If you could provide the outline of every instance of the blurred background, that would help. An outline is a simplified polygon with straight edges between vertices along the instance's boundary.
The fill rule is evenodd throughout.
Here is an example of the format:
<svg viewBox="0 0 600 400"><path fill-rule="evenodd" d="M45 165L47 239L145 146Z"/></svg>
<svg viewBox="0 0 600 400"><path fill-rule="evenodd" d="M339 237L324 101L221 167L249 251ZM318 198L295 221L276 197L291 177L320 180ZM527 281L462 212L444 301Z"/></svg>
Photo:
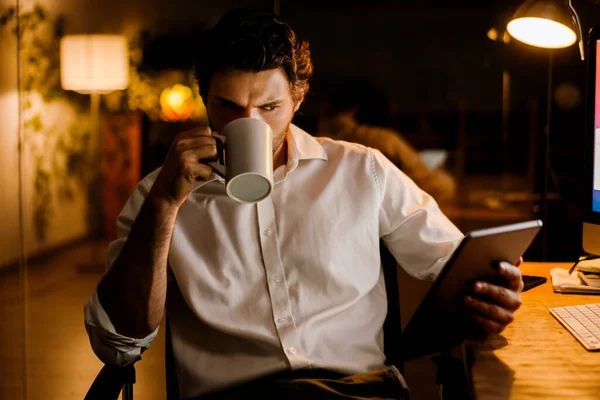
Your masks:
<svg viewBox="0 0 600 400"><path fill-rule="evenodd" d="M83 307L102 274L105 245L116 236L115 218L138 181L161 164L176 133L207 123L206 111L190 72L198 38L230 9L240 7L269 9L280 13L302 39L310 42L315 66L311 89L294 122L311 134L324 134L322 120L345 107L354 110L357 123L384 128L403 138L428 169L441 171L452 181L452 195L438 197L443 210L464 231L541 217L548 93L551 97L550 161L545 244L541 234L526 255L527 260L575 261L581 254L582 189L586 83L585 68L576 45L558 50L539 49L516 41L506 33L506 25L522 1L344 0L207 1L191 0L87 0L0 0L0 399L82 399L101 366L90 349L83 323ZM88 63L95 66L95 56L117 57L105 68L125 66L120 81L106 87L77 87L77 76L60 76L67 70L69 54L61 54L61 39L68 35L117 34L116 46L98 44ZM139 364L137 394L145 399L164 399L164 366L160 350L153 351ZM600 0L573 0L585 37L592 26L600 23ZM99 38L85 35L88 44Z"/></svg>

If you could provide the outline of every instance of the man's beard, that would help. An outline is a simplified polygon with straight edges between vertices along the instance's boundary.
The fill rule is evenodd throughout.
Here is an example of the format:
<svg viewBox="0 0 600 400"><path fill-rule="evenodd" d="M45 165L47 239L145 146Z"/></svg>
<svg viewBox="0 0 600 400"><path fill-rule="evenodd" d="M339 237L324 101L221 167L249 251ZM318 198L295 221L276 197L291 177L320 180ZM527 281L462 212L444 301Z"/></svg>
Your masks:
<svg viewBox="0 0 600 400"><path fill-rule="evenodd" d="M278 150L283 146L285 145L287 134L290 128L291 122L291 120L287 125L284 131L273 138L273 146L272 151L274 156Z"/></svg>

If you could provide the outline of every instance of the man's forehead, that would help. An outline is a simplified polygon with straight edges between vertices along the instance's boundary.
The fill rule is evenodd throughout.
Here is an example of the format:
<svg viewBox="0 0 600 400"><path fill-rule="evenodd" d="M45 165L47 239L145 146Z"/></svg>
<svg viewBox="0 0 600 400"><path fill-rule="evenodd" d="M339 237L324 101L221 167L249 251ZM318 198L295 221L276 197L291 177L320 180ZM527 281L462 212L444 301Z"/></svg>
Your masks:
<svg viewBox="0 0 600 400"><path fill-rule="evenodd" d="M289 81L282 68L278 68L261 71L246 71L234 69L229 69L217 71L212 77L209 89L210 95L228 99L234 101L229 96L246 96L251 95L254 97L282 96L290 92L290 86Z"/></svg>

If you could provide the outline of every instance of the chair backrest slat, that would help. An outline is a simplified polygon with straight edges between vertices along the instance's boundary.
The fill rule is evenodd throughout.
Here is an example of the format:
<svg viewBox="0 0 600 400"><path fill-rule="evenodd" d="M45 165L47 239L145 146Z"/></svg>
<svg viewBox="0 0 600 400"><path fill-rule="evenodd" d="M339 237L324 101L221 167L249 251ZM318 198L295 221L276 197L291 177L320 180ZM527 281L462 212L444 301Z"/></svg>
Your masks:
<svg viewBox="0 0 600 400"><path fill-rule="evenodd" d="M386 365L394 365L403 373L403 366L400 341L401 335L401 320L400 303L398 287L397 263L393 256L389 251L382 241L380 241L380 255L386 289L388 310L384 324L384 349L386 356Z"/></svg>
<svg viewBox="0 0 600 400"><path fill-rule="evenodd" d="M168 317L166 318L165 341L165 367L167 400L180 400L179 385L177 377L174 355L173 354L171 338L171 332L170 325Z"/></svg>

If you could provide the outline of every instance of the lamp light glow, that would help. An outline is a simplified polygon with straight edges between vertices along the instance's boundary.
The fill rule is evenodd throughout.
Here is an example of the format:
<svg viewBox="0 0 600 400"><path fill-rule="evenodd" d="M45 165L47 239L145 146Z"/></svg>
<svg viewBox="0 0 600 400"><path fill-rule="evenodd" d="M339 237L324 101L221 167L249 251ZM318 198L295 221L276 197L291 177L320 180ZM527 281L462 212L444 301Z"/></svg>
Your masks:
<svg viewBox="0 0 600 400"><path fill-rule="evenodd" d="M193 114L195 102L193 95L192 89L182 84L178 84L164 89L160 96L160 103L163 114L168 120L175 121L183 121L189 118Z"/></svg>
<svg viewBox="0 0 600 400"><path fill-rule="evenodd" d="M61 39L60 47L61 83L63 89L75 91L81 93L96 93L105 94L113 91L126 89L129 83L129 60L127 43L125 37L117 35L68 35Z"/></svg>
<svg viewBox="0 0 600 400"><path fill-rule="evenodd" d="M491 40L494 41L498 39L498 31L494 28L490 28L487 33L487 37Z"/></svg>
<svg viewBox="0 0 600 400"><path fill-rule="evenodd" d="M570 28L558 22L541 18L530 17L526 18L521 18L513 20L508 24L507 29L511 36L522 42L536 47L549 48L564 48L573 45L577 40L577 34Z"/></svg>

